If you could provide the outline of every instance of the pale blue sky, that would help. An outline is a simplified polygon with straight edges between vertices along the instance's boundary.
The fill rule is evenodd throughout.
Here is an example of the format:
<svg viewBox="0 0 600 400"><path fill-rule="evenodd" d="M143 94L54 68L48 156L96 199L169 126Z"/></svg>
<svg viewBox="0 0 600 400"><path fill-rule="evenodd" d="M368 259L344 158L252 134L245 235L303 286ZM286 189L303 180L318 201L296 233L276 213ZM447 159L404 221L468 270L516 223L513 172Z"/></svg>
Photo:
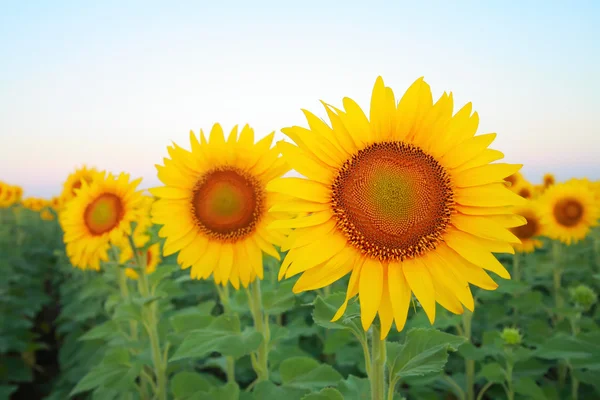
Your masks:
<svg viewBox="0 0 600 400"><path fill-rule="evenodd" d="M578 176L600 179L600 39L600 1L531 1L526 3L499 1L418 2L388 1L219 1L145 1L0 1L0 180L21 184L28 195L58 195L62 181L76 166L84 163L117 172L124 170L144 178L143 187L158 185L154 164L161 163L171 140L187 148L189 130L208 129L218 120L226 129L249 122L259 135L304 122L301 107L323 114L318 99L339 105L345 95L367 108L374 80L379 74L400 95L418 76L425 76L437 97L445 90L453 90L457 106L471 100L481 117L480 132L498 132L494 147L505 152L507 161L525 163L523 171L529 179L539 180L544 171L555 172L559 178Z"/></svg>

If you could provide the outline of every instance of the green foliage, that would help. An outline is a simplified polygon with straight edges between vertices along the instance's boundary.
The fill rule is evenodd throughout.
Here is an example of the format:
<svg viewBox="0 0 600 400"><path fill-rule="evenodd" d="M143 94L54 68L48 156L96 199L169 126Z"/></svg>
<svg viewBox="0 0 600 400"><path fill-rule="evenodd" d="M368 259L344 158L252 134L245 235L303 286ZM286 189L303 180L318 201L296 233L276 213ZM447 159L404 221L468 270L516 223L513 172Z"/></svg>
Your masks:
<svg viewBox="0 0 600 400"><path fill-rule="evenodd" d="M292 293L296 279L277 281L279 261L266 256L261 298L268 333L266 337L255 329L246 291L230 289L226 304L211 281L190 280L189 270L179 270L175 255L166 257L155 273L148 276L148 294L140 295L139 282L127 280L125 297L119 284L119 265L107 263L100 272L73 269L65 256L60 229L55 221L40 221L38 214L27 210L3 209L0 227L0 265L4 277L0 283L0 400L19 395L52 400L150 399L156 385L150 328L155 329L167 381L168 398L174 400L218 399L233 400L370 400L371 391L363 349L370 347L371 333L362 330L358 300L349 301L345 314L336 322L330 321L345 299L348 276L323 290L299 294ZM520 255L521 281L506 281L493 277L500 285L497 291L486 291L471 287L477 301L474 314L454 315L439 307L433 328L416 300L411 304L407 324L403 332L390 331L386 346L386 380L392 384L390 399L468 399L469 384L481 399L503 398L556 399L570 398L574 389L580 399L600 397L600 384L596 377L600 369L600 310L594 296L600 288L592 238L563 250L560 288L555 288L555 268L549 243L533 254ZM268 342L268 380L258 381L254 366L265 337ZM512 255L498 255L500 261L509 269L514 268ZM143 325L154 310L158 318L152 326Z"/></svg>

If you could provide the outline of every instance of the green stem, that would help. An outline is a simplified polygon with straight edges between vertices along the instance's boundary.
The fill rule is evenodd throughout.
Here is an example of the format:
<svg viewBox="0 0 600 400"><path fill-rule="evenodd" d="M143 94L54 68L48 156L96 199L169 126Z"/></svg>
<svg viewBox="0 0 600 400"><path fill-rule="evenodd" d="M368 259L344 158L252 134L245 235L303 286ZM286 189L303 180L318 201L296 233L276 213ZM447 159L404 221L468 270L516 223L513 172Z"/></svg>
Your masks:
<svg viewBox="0 0 600 400"><path fill-rule="evenodd" d="M455 391L457 395L460 400L464 400L465 398L465 394L463 390L456 382L453 378L448 375L444 374L443 378Z"/></svg>
<svg viewBox="0 0 600 400"><path fill-rule="evenodd" d="M494 383L495 382L487 382L482 388L479 392L476 400L482 400L485 393Z"/></svg>
<svg viewBox="0 0 600 400"><path fill-rule="evenodd" d="M215 283L216 288L225 314L233 314L230 304L229 286L226 284L222 287ZM235 358L232 356L225 356L226 362L226 369L227 383L235 382Z"/></svg>
<svg viewBox="0 0 600 400"><path fill-rule="evenodd" d="M368 377L369 376L371 375L371 357L367 339L365 335L363 330L363 334L362 337L355 333L355 335L359 341L363 351L365 362L365 369Z"/></svg>
<svg viewBox="0 0 600 400"><path fill-rule="evenodd" d="M512 379L513 371L513 366L511 362L507 362L506 368L507 382L507 394L508 400L514 400L514 391Z"/></svg>
<svg viewBox="0 0 600 400"><path fill-rule="evenodd" d="M518 251L514 253L513 258L513 277L515 282L521 282L520 254ZM518 325L518 309L515 305L513 312L514 325ZM515 297L519 296L515 293Z"/></svg>
<svg viewBox="0 0 600 400"><path fill-rule="evenodd" d="M372 328L371 349L371 373L369 377L371 389L371 400L385 400L385 373L386 351L386 343L385 339L380 339L380 332L377 325L373 324Z"/></svg>
<svg viewBox="0 0 600 400"><path fill-rule="evenodd" d="M475 360L465 359L465 368L466 388L466 392L467 400L474 400L475 398L474 388L475 370ZM473 313L467 310L465 310L462 316L463 329L463 335L468 339L466 340L471 341L471 336L472 332L471 325Z"/></svg>
<svg viewBox="0 0 600 400"><path fill-rule="evenodd" d="M154 373L156 378L157 390L156 396L158 400L167 400L166 358L164 361L162 356L159 336L157 328L158 324L156 301L154 301L148 306L144 306L143 321L150 339L152 359L154 366ZM134 243L133 238L129 235L129 240L139 271L138 287L140 294L143 298L147 298L151 295L145 266L146 262L145 257L140 256Z"/></svg>
<svg viewBox="0 0 600 400"><path fill-rule="evenodd" d="M553 275L553 285L555 301L555 308L556 306L555 314L559 312L563 305L563 300L560 294L562 273L561 243L554 240L552 249L553 253L554 266ZM556 320L558 323L562 318L557 314Z"/></svg>
<svg viewBox="0 0 600 400"><path fill-rule="evenodd" d="M263 335L263 340L255 356L253 366L258 377L258 381L266 381L269 379L268 360L269 343L270 339L269 319L266 313L263 314L262 299L260 285L260 281L258 278L250 284L250 290L246 292L248 293L250 310L253 317L255 330Z"/></svg>

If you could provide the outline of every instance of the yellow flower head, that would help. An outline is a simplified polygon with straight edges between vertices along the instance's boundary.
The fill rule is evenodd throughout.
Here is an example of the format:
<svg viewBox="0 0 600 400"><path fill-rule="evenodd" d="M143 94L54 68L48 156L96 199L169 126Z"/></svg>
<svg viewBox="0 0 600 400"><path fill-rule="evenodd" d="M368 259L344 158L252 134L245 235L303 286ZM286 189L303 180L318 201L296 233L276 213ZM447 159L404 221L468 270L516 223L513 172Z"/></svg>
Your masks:
<svg viewBox="0 0 600 400"><path fill-rule="evenodd" d="M282 178L274 180L268 187L270 191L292 196L293 200L282 202L277 211L301 210L313 213L305 217L278 220L269 226L272 230L295 228L281 248L289 251L280 268L280 278L302 274L295 285L294 292L319 289L351 273L345 301L333 319L339 319L346 310L347 301L359 294L362 326L366 331L379 313L382 338L387 335L394 319L398 330L404 327L413 292L433 324L437 303L459 315L465 307L472 310L475 304L468 283L491 290L498 286L484 270L492 271L506 279L510 275L491 252L514 253L511 243L520 243L508 228L525 223L523 218L514 214L510 206L526 203L524 199L509 190L503 180L520 170L520 165L490 163L503 157L502 153L488 148L497 134L476 135L479 119L469 103L453 116L453 96L445 93L434 104L429 85L421 78L416 81L397 103L391 89L378 77L373 90L369 119L352 99L343 98L343 111L323 102L330 121L330 126L310 112L304 111L309 127L292 127L281 130L297 144L279 142L285 160L305 178Z"/></svg>
<svg viewBox="0 0 600 400"><path fill-rule="evenodd" d="M275 218L266 211L275 204L276 194L265 192L265 186L269 181L286 173L289 169L279 156L279 150L271 147L274 132L255 143L253 130L247 125L238 133L238 128L234 127L226 140L221 125L215 124L212 128L208 141L200 130L200 142L192 131L190 135L191 152L176 145L168 148L170 159L164 159L164 166L157 166L159 179L166 185L149 191L159 199L153 204L152 217L154 223L162 225L159 235L167 238L162 253L166 256L179 251L178 262L182 268L191 268L191 278L206 279L213 275L216 283L226 285L228 281L237 289L240 283L245 287L258 276L261 280L263 276L262 251L278 259L280 255L273 245L280 245L285 236L280 232L269 232L265 226Z"/></svg>
<svg viewBox="0 0 600 400"><path fill-rule="evenodd" d="M148 248L145 252L138 250L140 258L144 260L145 258L146 265L146 269L145 273L149 274L153 273L156 269L161 260L160 255L160 244L156 243L148 247ZM126 276L136 281L139 277L139 273L133 268L128 267L125 271Z"/></svg>
<svg viewBox="0 0 600 400"><path fill-rule="evenodd" d="M22 195L22 191L21 187L9 185L2 182L0 182L0 207L2 208L9 207L16 203L20 201Z"/></svg>
<svg viewBox="0 0 600 400"><path fill-rule="evenodd" d="M551 173L546 173L543 177L543 185L546 189L547 188L555 184L555 176Z"/></svg>
<svg viewBox="0 0 600 400"><path fill-rule="evenodd" d="M84 182L90 185L93 181L95 176L99 174L98 170L95 168L89 168L85 166L78 169L74 172L69 175L63 185L63 190L61 194L62 202L64 204L73 198L77 195L77 191L81 188Z"/></svg>
<svg viewBox="0 0 600 400"><path fill-rule="evenodd" d="M526 224L514 227L510 229L513 234L520 239L521 243L512 244L516 251L526 253L531 253L537 248L542 248L543 243L537 238L542 235L540 218L539 213L539 204L535 201L530 201L525 205L516 207L514 211L519 215L526 219Z"/></svg>
<svg viewBox="0 0 600 400"><path fill-rule="evenodd" d="M597 225L600 214L600 207L588 182L583 180L571 180L568 182L554 185L548 188L540 200L541 204L540 214L545 235L569 245L586 237L592 227Z"/></svg>
<svg viewBox="0 0 600 400"><path fill-rule="evenodd" d="M142 198L141 193L135 190L142 178L130 182L128 174L121 173L117 178L110 174L100 173L89 186L85 180L76 197L67 203L64 210L59 216L59 220L63 228L67 254L73 265L82 269L100 269L100 261L108 261L107 252L111 243L118 243L124 235L131 235L131 223L140 219L139 209Z"/></svg>

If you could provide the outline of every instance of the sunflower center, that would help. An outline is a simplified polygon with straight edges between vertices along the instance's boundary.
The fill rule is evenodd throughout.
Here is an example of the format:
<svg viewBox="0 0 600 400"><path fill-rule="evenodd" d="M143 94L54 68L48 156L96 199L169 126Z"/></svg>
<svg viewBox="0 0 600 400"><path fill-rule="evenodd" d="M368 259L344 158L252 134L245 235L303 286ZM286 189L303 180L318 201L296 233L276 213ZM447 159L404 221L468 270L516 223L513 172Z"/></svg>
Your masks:
<svg viewBox="0 0 600 400"><path fill-rule="evenodd" d="M513 234L518 238L522 240L531 238L537 235L539 231L540 227L538 220L534 215L522 215L526 220L526 224L521 226L515 227L510 229Z"/></svg>
<svg viewBox="0 0 600 400"><path fill-rule="evenodd" d="M564 226L569 227L575 226L580 220L583 215L583 206L577 201L573 199L562 199L556 203L553 212L554 212L554 216L558 223Z"/></svg>
<svg viewBox="0 0 600 400"><path fill-rule="evenodd" d="M101 235L114 229L119 223L123 216L124 212L122 201L117 195L110 193L104 193L98 197L87 206L84 212L84 221L89 231L94 235Z"/></svg>
<svg viewBox="0 0 600 400"><path fill-rule="evenodd" d="M207 235L223 240L235 241L251 233L264 212L262 190L258 181L243 171L233 168L213 170L207 173L199 180L194 191L192 202L192 206L197 225L203 229Z"/></svg>
<svg viewBox="0 0 600 400"><path fill-rule="evenodd" d="M383 261L413 258L435 249L447 227L454 207L453 196L449 176L443 167L433 158L414 145L401 142L384 142L374 144L358 152L342 165L332 187L332 206L338 220L338 226L345 234L350 242L363 253Z"/></svg>
<svg viewBox="0 0 600 400"><path fill-rule="evenodd" d="M528 188L522 188L519 192L518 194L522 197L528 199L530 199L532 195L531 192L532 191Z"/></svg>

